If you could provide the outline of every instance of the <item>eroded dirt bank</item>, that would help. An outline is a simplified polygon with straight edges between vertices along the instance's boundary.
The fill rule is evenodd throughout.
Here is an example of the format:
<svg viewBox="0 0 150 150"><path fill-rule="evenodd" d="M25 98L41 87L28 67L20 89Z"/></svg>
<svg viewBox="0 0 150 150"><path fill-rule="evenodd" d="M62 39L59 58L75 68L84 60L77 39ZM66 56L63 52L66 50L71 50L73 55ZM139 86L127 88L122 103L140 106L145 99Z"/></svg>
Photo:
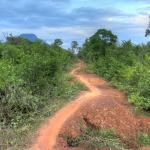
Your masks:
<svg viewBox="0 0 150 150"><path fill-rule="evenodd" d="M132 141L133 143L132 138L136 136L137 131L142 130L150 134L150 129L149 131L150 123L150 119L147 118L140 115L135 114L130 111L131 107L128 103L126 98L124 94L109 86L109 84L105 81L93 74L82 74L78 73L78 72L83 64L83 62L80 62L77 68L72 71L71 74L74 74L76 79L84 83L89 89L89 91L81 92L80 96L74 101L70 103L65 107L59 111L43 125L41 127L38 131L38 135L33 144L28 150L61 150L74 149L76 150L81 148L74 148L68 147L66 140L63 138L59 137L59 134L69 135L71 134L74 136L80 134L79 126L82 124L84 128L88 126L96 127L101 126L107 128L114 128L117 132L119 137L122 133L123 134L128 136L130 140L126 141L130 145Z"/></svg>

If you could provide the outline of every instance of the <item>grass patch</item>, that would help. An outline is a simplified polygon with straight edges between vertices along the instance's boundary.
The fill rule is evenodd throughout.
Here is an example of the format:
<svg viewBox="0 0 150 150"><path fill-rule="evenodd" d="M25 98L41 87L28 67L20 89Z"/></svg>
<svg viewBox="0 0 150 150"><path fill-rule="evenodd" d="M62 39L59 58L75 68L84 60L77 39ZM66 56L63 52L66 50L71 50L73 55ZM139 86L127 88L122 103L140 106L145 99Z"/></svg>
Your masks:
<svg viewBox="0 0 150 150"><path fill-rule="evenodd" d="M71 135L67 136L63 135L59 135L62 137L66 139L68 144L68 147L74 147L89 148L93 149L110 148L115 148L119 150L124 150L126 149L126 145L119 139L113 129L110 129L106 130L102 128L99 128L93 129L90 127L87 128L82 130L82 134L76 137L74 137Z"/></svg>
<svg viewBox="0 0 150 150"><path fill-rule="evenodd" d="M81 134L75 137L76 136L71 135L67 135L67 136L62 134L59 136L65 139L68 145L68 147L79 147L83 149L104 149L102 148L107 149L124 150L128 149L137 150L141 148L139 147L150 147L150 136L147 134L143 132L141 132L137 133L137 135L134 139L129 137L127 137L124 135L119 136L114 130L115 129L107 129L99 127L97 128L88 127L83 129L81 125L80 128Z"/></svg>
<svg viewBox="0 0 150 150"><path fill-rule="evenodd" d="M150 136L148 134L144 133L140 133L138 136L138 139L137 143L141 146L146 147L150 147Z"/></svg>
<svg viewBox="0 0 150 150"><path fill-rule="evenodd" d="M95 129L89 128L87 128L87 129L83 131L83 133L80 138L83 140L81 142L80 140L80 145L83 147L100 148L107 147L112 148L116 148L120 150L125 149L125 144L122 143L120 139L119 139L114 131L115 130L110 129L106 130L102 128L98 128L94 130Z"/></svg>

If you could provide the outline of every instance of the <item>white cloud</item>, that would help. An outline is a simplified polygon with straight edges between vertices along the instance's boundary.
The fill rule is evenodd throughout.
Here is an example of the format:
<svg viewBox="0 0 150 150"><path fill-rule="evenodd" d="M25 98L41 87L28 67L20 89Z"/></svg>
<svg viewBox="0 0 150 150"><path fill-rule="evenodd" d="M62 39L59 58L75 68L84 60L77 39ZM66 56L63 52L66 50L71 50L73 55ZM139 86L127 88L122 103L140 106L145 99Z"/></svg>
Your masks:
<svg viewBox="0 0 150 150"><path fill-rule="evenodd" d="M106 18L107 21L114 21L114 18L110 17Z"/></svg>
<svg viewBox="0 0 150 150"><path fill-rule="evenodd" d="M150 4L146 4L146 5L139 6L138 8L141 8L150 7Z"/></svg>
<svg viewBox="0 0 150 150"><path fill-rule="evenodd" d="M134 20L136 24L144 27L145 25L145 28L148 23L148 16L146 15L138 15L134 18L133 22Z"/></svg>

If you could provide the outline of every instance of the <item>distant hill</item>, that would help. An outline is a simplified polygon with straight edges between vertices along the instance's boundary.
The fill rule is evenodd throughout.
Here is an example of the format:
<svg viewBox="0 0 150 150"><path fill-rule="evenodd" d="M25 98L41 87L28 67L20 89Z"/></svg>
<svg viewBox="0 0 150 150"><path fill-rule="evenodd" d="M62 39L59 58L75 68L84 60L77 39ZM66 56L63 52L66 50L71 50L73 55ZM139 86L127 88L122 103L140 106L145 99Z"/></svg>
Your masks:
<svg viewBox="0 0 150 150"><path fill-rule="evenodd" d="M37 37L35 34L29 34L23 33L25 34L20 34L19 38L20 37L22 37L31 41L41 40L44 44L44 41L38 38Z"/></svg>

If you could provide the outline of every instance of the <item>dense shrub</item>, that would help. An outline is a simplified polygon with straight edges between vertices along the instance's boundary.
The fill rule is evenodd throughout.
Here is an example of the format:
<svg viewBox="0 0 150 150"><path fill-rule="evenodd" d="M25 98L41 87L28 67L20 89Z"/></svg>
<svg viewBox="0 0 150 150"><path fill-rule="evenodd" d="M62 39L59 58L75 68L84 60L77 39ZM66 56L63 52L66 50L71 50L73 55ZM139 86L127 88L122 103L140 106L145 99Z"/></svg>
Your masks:
<svg viewBox="0 0 150 150"><path fill-rule="evenodd" d="M22 38L14 37L8 37L6 43L0 45L0 84L0 122L3 124L10 124L16 117L22 119L27 117L30 113L35 112L43 107L52 96L58 96L65 93L69 91L70 86L67 86L68 83L65 82L66 78L64 76L64 70L68 63L74 59L70 60L70 53L65 50L58 45L53 44L49 45L40 41L31 42ZM67 91L64 87L68 87ZM72 87L72 90L76 88Z"/></svg>

